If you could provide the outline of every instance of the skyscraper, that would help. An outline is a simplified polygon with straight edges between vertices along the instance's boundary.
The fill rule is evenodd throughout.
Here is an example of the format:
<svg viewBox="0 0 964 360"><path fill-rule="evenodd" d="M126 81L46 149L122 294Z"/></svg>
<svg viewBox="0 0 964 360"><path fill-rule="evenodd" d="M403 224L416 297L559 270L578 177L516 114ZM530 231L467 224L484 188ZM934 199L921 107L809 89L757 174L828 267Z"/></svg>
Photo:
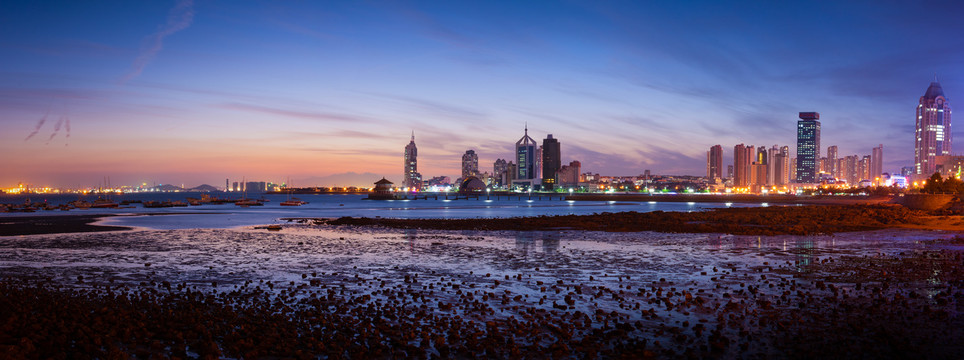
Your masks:
<svg viewBox="0 0 964 360"><path fill-rule="evenodd" d="M461 174L463 180L469 177L474 176L479 177L478 164L478 157L474 150L467 150L462 157L462 176Z"/></svg>
<svg viewBox="0 0 964 360"><path fill-rule="evenodd" d="M880 184L881 176L883 173L883 147L880 143L878 147L874 147L872 151L871 162L871 169L870 180L873 181L874 185L879 186Z"/></svg>
<svg viewBox="0 0 964 360"><path fill-rule="evenodd" d="M753 155L754 149L753 145L745 146L741 143L734 147L734 162L733 187L749 187L750 183L750 167L753 161Z"/></svg>
<svg viewBox="0 0 964 360"><path fill-rule="evenodd" d="M402 186L405 187L417 189L421 187L421 176L417 171L417 148L414 139L414 132L413 130L410 143L405 147L404 162L404 173Z"/></svg>
<svg viewBox="0 0 964 360"><path fill-rule="evenodd" d="M838 177L836 166L837 165L838 151L838 147L835 145L827 147L827 158L828 160L827 167L823 170L828 173L835 178Z"/></svg>
<svg viewBox="0 0 964 360"><path fill-rule="evenodd" d="M506 160L500 158L494 162L493 171L493 176L497 179L496 182L498 186L506 186L511 180L511 174L507 174L508 168L508 164Z"/></svg>
<svg viewBox="0 0 964 360"><path fill-rule="evenodd" d="M772 176L773 185L786 186L789 182L789 150L788 146L784 146L778 149L776 145L770 150L774 152L772 157L773 161L771 165L773 177Z"/></svg>
<svg viewBox="0 0 964 360"><path fill-rule="evenodd" d="M797 124L797 146L796 169L796 182L801 183L812 183L816 182L817 167L817 161L820 157L820 130L819 113L815 112L799 112L800 119Z"/></svg>
<svg viewBox="0 0 964 360"><path fill-rule="evenodd" d="M951 117L951 108L945 96L941 84L935 80L927 89L924 95L920 98L916 113L915 164L917 175L930 176L935 171L934 156L950 155L952 144Z"/></svg>
<svg viewBox="0 0 964 360"><path fill-rule="evenodd" d="M515 145L515 150L517 165L517 176L514 178L521 180L528 180L535 179L536 168L535 170L536 161L535 159L537 142L527 134L527 125L525 129L525 134Z"/></svg>
<svg viewBox="0 0 964 360"><path fill-rule="evenodd" d="M552 190L557 181L556 176L558 171L561 167L561 145L559 141L553 138L551 134L548 134L546 139L544 139L542 149L542 183L545 190Z"/></svg>
<svg viewBox="0 0 964 360"><path fill-rule="evenodd" d="M762 166L759 168L755 168L751 171L756 171L757 175L751 175L751 178L755 176L756 180L750 182L754 182L758 185L767 185L771 183L769 171L769 163L770 157L767 148L764 146L760 146L757 150L756 157L754 161L754 164Z"/></svg>
<svg viewBox="0 0 964 360"><path fill-rule="evenodd" d="M723 170L722 155L723 151L721 145L713 145L707 153L707 178L713 180L723 178Z"/></svg>

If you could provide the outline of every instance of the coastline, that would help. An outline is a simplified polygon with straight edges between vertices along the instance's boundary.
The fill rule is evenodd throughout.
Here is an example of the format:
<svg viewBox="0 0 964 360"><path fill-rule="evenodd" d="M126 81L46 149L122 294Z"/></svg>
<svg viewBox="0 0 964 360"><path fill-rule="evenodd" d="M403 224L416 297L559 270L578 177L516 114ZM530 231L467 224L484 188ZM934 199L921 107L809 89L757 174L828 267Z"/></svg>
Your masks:
<svg viewBox="0 0 964 360"><path fill-rule="evenodd" d="M889 203L894 200L894 196L853 196L849 197L839 196L800 196L789 194L657 194L619 193L611 194L575 194L564 197L566 200L581 201L622 201L645 202L651 201L662 202L686 202L709 203L757 203L780 204L820 205L869 205Z"/></svg>
<svg viewBox="0 0 964 360"><path fill-rule="evenodd" d="M349 226L377 226L406 229L463 230L507 230L522 231L555 230L559 229L616 232L636 232L649 231L665 233L723 233L737 235L807 235L903 228L933 230L964 231L964 219L960 216L932 216L897 205L878 204L874 205L823 205L712 209L696 212L626 212L578 215L473 219L412 219L343 217L336 219L311 219L318 225Z"/></svg>

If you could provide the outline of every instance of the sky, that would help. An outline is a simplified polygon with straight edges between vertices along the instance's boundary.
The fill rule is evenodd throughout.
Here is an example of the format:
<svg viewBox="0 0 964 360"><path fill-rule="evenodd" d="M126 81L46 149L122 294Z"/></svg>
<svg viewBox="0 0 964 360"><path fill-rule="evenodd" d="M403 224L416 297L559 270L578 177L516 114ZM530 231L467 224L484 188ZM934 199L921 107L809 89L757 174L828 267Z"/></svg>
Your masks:
<svg viewBox="0 0 964 360"><path fill-rule="evenodd" d="M6 1L0 10L0 188L22 183L63 187L97 186L108 176L114 184L222 185L225 180L291 181L294 186L367 185L383 177L398 183L402 179L404 150L414 130L422 177L459 176L461 155L470 148L479 155L480 171L490 171L496 158L512 159L513 146L526 128L539 142L550 133L562 143L562 163L579 160L583 171L610 175L665 174L705 176L706 152L712 145L723 144L726 162L731 162L733 145L741 143L759 146L788 145L794 152L797 112L814 111L821 113L823 149L838 144L840 155L869 155L876 144L884 144L884 171L894 172L913 163L914 108L936 75L952 107L964 88L964 2L843 1L768 2L686 1L245 1L181 0L169 1Z"/></svg>

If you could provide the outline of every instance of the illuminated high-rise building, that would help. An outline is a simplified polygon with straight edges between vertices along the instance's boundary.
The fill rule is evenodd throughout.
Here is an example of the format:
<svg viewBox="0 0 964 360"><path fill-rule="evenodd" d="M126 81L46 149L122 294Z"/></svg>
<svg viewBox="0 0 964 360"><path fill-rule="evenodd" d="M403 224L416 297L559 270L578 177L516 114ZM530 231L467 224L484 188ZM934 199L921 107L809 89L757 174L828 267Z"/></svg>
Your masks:
<svg viewBox="0 0 964 360"><path fill-rule="evenodd" d="M723 178L723 170L722 155L723 151L721 145L713 145L707 153L707 178L711 180L719 179Z"/></svg>
<svg viewBox="0 0 964 360"><path fill-rule="evenodd" d="M543 140L541 159L542 157L542 184L545 190L552 190L557 182L557 173L561 167L561 143L550 134Z"/></svg>
<svg viewBox="0 0 964 360"><path fill-rule="evenodd" d="M402 186L405 187L416 189L420 188L422 181L421 176L417 171L417 148L414 139L414 132L413 130L410 143L405 147L404 160L404 173Z"/></svg>
<svg viewBox="0 0 964 360"><path fill-rule="evenodd" d="M752 170L759 173L755 175L751 175L751 177L756 177L755 183L758 185L767 185L771 183L769 168L770 157L767 148L764 146L760 146L757 150L754 164L761 165L763 168L755 168ZM755 182L752 179L751 182Z"/></svg>
<svg viewBox="0 0 964 360"><path fill-rule="evenodd" d="M883 145L879 143L879 146L873 148L871 158L871 176L870 180L874 182L874 185L879 186L881 181L881 177L883 173Z"/></svg>
<svg viewBox="0 0 964 360"><path fill-rule="evenodd" d="M817 166L817 162L820 157L820 128L819 113L815 112L800 112L797 127L797 145L796 168L796 183L812 183L816 182Z"/></svg>
<svg viewBox="0 0 964 360"><path fill-rule="evenodd" d="M512 175L508 173L509 166L507 161L500 158L494 162L493 170L493 174L496 179L497 186L504 186L510 183Z"/></svg>
<svg viewBox="0 0 964 360"><path fill-rule="evenodd" d="M741 143L734 147L734 164L733 187L749 187L751 179L750 167L753 162L754 146L751 145L747 146Z"/></svg>
<svg viewBox="0 0 964 360"><path fill-rule="evenodd" d="M473 176L477 177L479 176L478 163L478 156L474 150L467 150L462 157L462 178L463 180Z"/></svg>
<svg viewBox="0 0 964 360"><path fill-rule="evenodd" d="M835 145L827 147L827 165L824 169L824 171L834 177L838 177L836 166L838 157L838 147Z"/></svg>
<svg viewBox="0 0 964 360"><path fill-rule="evenodd" d="M527 134L527 125L525 129L525 134L515 145L515 150L517 165L517 174L515 178L519 180L530 180L536 178L536 158L537 142Z"/></svg>
<svg viewBox="0 0 964 360"><path fill-rule="evenodd" d="M779 148L775 145L771 149L773 162L770 164L772 176L772 185L784 186L789 184L789 168L790 170L789 161L789 146L784 146Z"/></svg>
<svg viewBox="0 0 964 360"><path fill-rule="evenodd" d="M917 175L928 176L935 172L934 156L951 155L952 140L951 121L951 108L945 96L941 84L935 80L927 89L924 95L920 99L916 112L915 164Z"/></svg>

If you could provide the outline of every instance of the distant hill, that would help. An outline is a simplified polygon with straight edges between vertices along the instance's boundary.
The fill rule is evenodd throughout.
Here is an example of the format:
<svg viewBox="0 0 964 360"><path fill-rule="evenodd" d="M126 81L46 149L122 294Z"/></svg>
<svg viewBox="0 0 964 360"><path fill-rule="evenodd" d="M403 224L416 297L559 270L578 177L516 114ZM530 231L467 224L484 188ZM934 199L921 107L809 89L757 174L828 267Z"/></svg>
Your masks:
<svg viewBox="0 0 964 360"><path fill-rule="evenodd" d="M213 186L206 184L204 184L193 188L187 189L189 191L210 192L219 191L221 190Z"/></svg>

